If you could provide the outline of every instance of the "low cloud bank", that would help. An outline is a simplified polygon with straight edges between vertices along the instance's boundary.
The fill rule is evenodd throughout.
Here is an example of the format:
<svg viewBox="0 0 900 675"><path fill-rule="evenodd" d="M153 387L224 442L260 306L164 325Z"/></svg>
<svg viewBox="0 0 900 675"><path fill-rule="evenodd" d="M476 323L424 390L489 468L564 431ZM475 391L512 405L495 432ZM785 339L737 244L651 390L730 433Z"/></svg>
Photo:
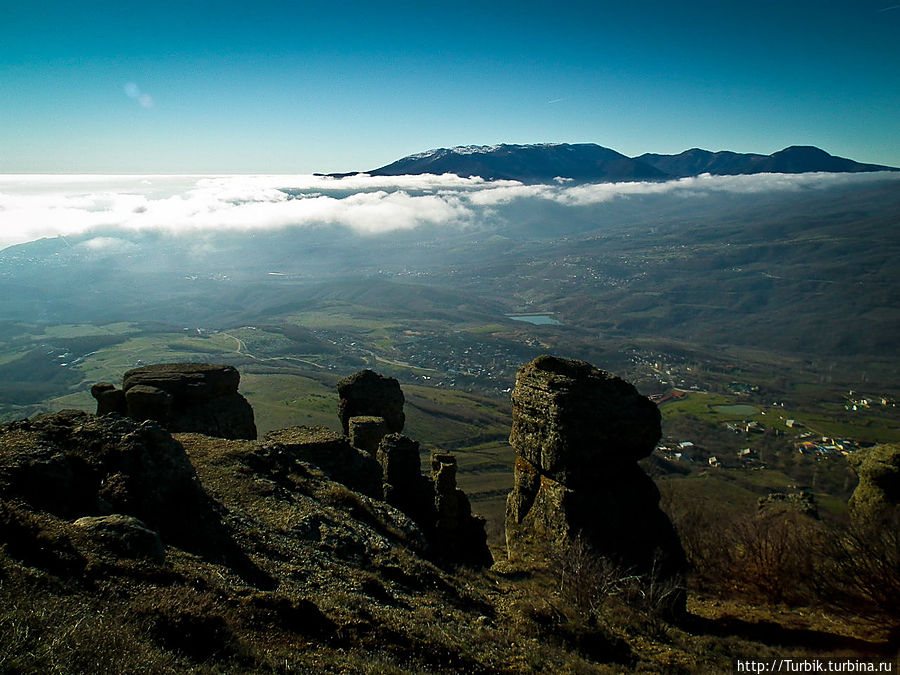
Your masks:
<svg viewBox="0 0 900 675"><path fill-rule="evenodd" d="M296 227L341 225L363 235L381 234L424 226L463 227L474 224L501 207L521 200L546 200L577 209L635 196L669 194L688 199L723 193L748 194L824 189L882 181L900 181L900 174L817 174L762 174L747 176L702 176L663 182L631 182L584 185L525 185L512 181L488 182L476 177L464 179L451 174L388 177L352 176L341 179L318 176L82 176L0 175L0 248L46 237L83 235L94 230L159 231L175 235L209 231L249 231ZM111 243L99 238L93 246L100 248Z"/></svg>

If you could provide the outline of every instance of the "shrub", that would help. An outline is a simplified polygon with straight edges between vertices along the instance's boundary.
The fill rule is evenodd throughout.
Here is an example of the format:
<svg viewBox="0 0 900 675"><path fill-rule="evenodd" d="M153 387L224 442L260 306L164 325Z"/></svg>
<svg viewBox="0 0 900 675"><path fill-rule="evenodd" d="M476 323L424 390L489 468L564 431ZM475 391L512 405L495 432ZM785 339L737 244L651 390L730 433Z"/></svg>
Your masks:
<svg viewBox="0 0 900 675"><path fill-rule="evenodd" d="M595 553L580 534L570 545L551 556L558 574L560 594L575 606L595 616L600 616L601 611L612 598L617 598L633 608L653 617L663 617L669 615L672 608L678 604L678 596L684 597L684 587L680 579L662 577L662 556L658 552L646 574L637 574L611 559Z"/></svg>
<svg viewBox="0 0 900 675"><path fill-rule="evenodd" d="M852 521L846 525L834 527L830 537L825 543L819 569L817 590L823 601L837 608L864 615L888 627L900 625L900 513L895 513L882 520L874 522Z"/></svg>

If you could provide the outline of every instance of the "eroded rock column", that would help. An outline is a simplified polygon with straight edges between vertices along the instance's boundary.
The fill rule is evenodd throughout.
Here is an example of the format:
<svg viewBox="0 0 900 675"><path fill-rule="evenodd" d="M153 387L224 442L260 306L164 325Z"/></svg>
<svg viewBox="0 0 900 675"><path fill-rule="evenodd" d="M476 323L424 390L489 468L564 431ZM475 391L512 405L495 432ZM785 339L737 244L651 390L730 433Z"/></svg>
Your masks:
<svg viewBox="0 0 900 675"><path fill-rule="evenodd" d="M405 423L405 415L403 411L404 397L398 381L394 378L386 377L367 369L342 379L336 384L340 399L338 412L344 434L349 436L349 422L351 418L359 416L372 416L384 418L388 433L398 433L402 431Z"/></svg>
<svg viewBox="0 0 900 675"><path fill-rule="evenodd" d="M612 558L637 573L651 572L671 577L682 573L685 558L673 526L658 506L660 495L654 483L636 463L650 454L661 436L660 414L655 404L637 392L632 384L582 361L543 356L519 369L512 397L513 415L510 443L516 451L515 483L507 501L506 532L509 558L542 556L570 545L576 536L582 536L596 553Z"/></svg>

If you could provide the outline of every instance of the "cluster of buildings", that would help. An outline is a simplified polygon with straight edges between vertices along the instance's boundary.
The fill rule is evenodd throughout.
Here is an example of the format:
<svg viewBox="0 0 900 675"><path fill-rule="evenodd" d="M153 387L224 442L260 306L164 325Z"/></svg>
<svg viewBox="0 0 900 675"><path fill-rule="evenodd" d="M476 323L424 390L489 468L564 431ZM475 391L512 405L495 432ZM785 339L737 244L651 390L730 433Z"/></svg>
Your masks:
<svg viewBox="0 0 900 675"><path fill-rule="evenodd" d="M892 398L885 396L866 395L850 390L845 398L844 409L851 411L855 411L864 410L875 406L892 407L896 407L896 403Z"/></svg>
<svg viewBox="0 0 900 675"><path fill-rule="evenodd" d="M859 442L845 439L836 439L824 436L818 437L814 437L812 433L808 432L800 436L800 440L796 447L797 451L801 454L820 456L835 456L840 455L847 456L862 446Z"/></svg>

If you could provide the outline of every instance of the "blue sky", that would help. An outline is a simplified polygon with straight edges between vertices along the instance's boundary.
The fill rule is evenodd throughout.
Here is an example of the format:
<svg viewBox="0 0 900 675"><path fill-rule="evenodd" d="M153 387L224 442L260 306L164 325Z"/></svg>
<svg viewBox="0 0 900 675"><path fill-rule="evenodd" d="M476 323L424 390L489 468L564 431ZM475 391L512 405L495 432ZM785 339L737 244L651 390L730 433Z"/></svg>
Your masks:
<svg viewBox="0 0 900 675"><path fill-rule="evenodd" d="M632 3L633 7L604 2L476 3L226 1L74 2L0 0L0 173L298 173L371 169L422 149L465 144L556 142L595 142L630 155L651 152L674 153L691 147L769 153L793 144L809 144L861 161L900 166L900 7L891 0L843 2Z"/></svg>

